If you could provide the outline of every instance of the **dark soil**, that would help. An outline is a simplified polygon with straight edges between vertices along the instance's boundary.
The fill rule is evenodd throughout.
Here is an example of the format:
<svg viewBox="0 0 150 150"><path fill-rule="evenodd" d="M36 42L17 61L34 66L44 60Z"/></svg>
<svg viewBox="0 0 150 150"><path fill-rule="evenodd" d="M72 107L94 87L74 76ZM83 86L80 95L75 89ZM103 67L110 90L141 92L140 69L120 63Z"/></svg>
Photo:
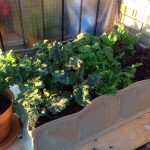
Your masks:
<svg viewBox="0 0 150 150"><path fill-rule="evenodd" d="M47 112L47 114L46 115L39 117L36 123L35 127L37 127L50 121L60 118L64 116L70 115L75 113L78 112L84 108L85 107L82 107L76 103L75 103L74 99L70 105L66 107L66 109L56 115L51 114L53 113Z"/></svg>
<svg viewBox="0 0 150 150"><path fill-rule="evenodd" d="M134 58L134 62L142 63L142 65L138 68L136 73L135 76L135 81L138 81L146 79L150 79L150 48L144 48L146 49L142 48L138 48Z"/></svg>
<svg viewBox="0 0 150 150"><path fill-rule="evenodd" d="M137 150L150 150L150 143L148 144L147 144L141 147L136 149Z"/></svg>
<svg viewBox="0 0 150 150"><path fill-rule="evenodd" d="M126 65L136 64L137 63L141 63L141 67L140 65L137 70L134 78L134 82L147 79L150 79L150 48L144 48L138 45L139 46L134 47L136 48L136 51L133 57L130 57L132 56L126 58Z"/></svg>
<svg viewBox="0 0 150 150"><path fill-rule="evenodd" d="M0 95L0 115L4 113L9 107L11 105L11 101L5 96L1 94Z"/></svg>

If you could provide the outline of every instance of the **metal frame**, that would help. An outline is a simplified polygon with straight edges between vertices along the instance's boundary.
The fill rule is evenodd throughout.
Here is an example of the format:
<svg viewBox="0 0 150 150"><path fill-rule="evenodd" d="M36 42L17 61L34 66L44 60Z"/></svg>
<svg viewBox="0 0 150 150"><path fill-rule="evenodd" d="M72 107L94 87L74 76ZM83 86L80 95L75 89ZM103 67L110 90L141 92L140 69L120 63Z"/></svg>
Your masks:
<svg viewBox="0 0 150 150"><path fill-rule="evenodd" d="M97 28L98 20L99 10L100 4L100 0L98 0L97 8L96 15L95 26L94 35L96 35Z"/></svg>
<svg viewBox="0 0 150 150"><path fill-rule="evenodd" d="M21 30L22 37L24 45L24 48L26 48L26 45L25 34L23 21L22 14L21 1L19 0L15 1L18 3L19 9L19 19ZM61 33L62 31L61 35L62 35L61 39L63 42L65 37L64 32L65 16L64 17L65 13L64 15L65 11L65 0L63 0L61 1L62 5L62 24L61 31L62 29ZM42 18L43 32L42 30L43 34L43 39L45 39L45 23L44 8L44 0L41 0ZM81 0L80 3L79 21L79 26L78 33L82 32L81 31L81 28L82 24L81 26L83 11L82 13L83 9L83 0ZM94 28L94 35L96 35L96 31L98 30L96 30L98 22L98 18L99 10L100 0L97 0L97 9L95 10L96 16L96 18ZM5 46L4 43L2 36L1 34L1 37L0 42L2 43L1 46L2 44L2 48L3 50ZM21 51L20 49L19 51Z"/></svg>
<svg viewBox="0 0 150 150"><path fill-rule="evenodd" d="M0 31L0 39L2 51L4 52L4 48L3 39Z"/></svg>
<svg viewBox="0 0 150 150"><path fill-rule="evenodd" d="M65 3L64 0L62 0L62 42L64 39L64 6L65 8L64 3Z"/></svg>
<svg viewBox="0 0 150 150"><path fill-rule="evenodd" d="M43 39L45 39L45 23L44 10L44 2L45 1L41 0L42 13L42 18L43 30Z"/></svg>
<svg viewBox="0 0 150 150"><path fill-rule="evenodd" d="M22 33L22 37L24 44L24 48L25 46L25 42L26 44L25 39L24 30L23 25L22 12L20 0L18 0L19 10L19 15L21 28Z"/></svg>
<svg viewBox="0 0 150 150"><path fill-rule="evenodd" d="M82 17L83 5L83 0L81 0L80 3L80 10L79 23L79 29L78 33L82 32L81 31L81 27Z"/></svg>
<svg viewBox="0 0 150 150"><path fill-rule="evenodd" d="M126 16L142 24L141 27L141 31L140 29L141 33L143 30L143 26L144 24L148 26L150 26L148 23L148 21L150 18L150 17L147 18L147 22L145 23L144 23L136 18L137 14L137 11L135 10L134 9L131 16L129 16L126 12L127 7L126 6L125 11L121 12L121 11L119 12L121 16L120 19L119 18L119 23L121 23L121 18L122 16L122 18ZM22 13L21 2L22 1L18 0L17 1L19 8L19 20L22 34L22 38L24 45L23 49L24 48L26 48L26 43L24 27ZM64 29L65 27L64 28L65 22L65 0L62 0L61 3L62 10L61 11L62 14L61 19L62 19L61 22L62 26L61 24L61 41L64 41L65 37ZM96 17L94 27L94 33L92 34L96 35L97 31L97 29L100 7L101 3L100 5L101 0L97 0L97 5L95 10L94 10L96 14ZM76 32L80 33L81 32L83 13L83 0L80 0L79 17L79 24L78 31ZM41 0L41 9L42 9L41 13L42 19L43 35L43 39L45 39L45 31L46 33L45 25L44 6L44 0ZM1 33L0 37L0 41L2 46L3 51L6 48L4 43L6 43L3 40L3 36ZM122 1L118 0L118 4L122 5L121 4L121 2ZM25 49L22 50L25 51ZM21 51L20 49L19 51Z"/></svg>

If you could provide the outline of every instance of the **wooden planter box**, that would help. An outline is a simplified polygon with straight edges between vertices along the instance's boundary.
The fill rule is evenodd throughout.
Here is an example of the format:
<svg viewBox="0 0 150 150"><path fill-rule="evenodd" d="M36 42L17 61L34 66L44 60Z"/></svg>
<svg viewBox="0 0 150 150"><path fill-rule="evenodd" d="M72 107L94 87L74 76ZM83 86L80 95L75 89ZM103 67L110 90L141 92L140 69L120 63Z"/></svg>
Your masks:
<svg viewBox="0 0 150 150"><path fill-rule="evenodd" d="M86 107L81 111L75 114L61 118L45 124L33 130L32 134L35 150L94 150L106 150L114 148L112 147L98 142L101 137L109 131L138 117L139 117L148 112L150 112L150 80L144 80L133 84L126 88L121 90L114 96L103 95L95 99L91 104ZM138 144L144 144L150 141L150 124L148 124L146 128L149 136L143 138L142 143L135 142L137 147L141 145ZM109 136L109 141L114 138L115 140L115 133L113 138ZM150 115L146 120L150 121ZM95 143L95 147L89 145ZM130 138L132 137L126 137L126 139ZM98 146L99 149L94 148ZM115 150L121 150L116 148ZM135 125L139 123L138 121ZM128 148L125 149L128 150ZM131 143L134 141L130 142ZM126 143L128 142L123 142Z"/></svg>
<svg viewBox="0 0 150 150"><path fill-rule="evenodd" d="M131 139L129 138L129 134L125 134L126 138L123 138L123 134L127 133L131 132L135 132L140 128L134 124L140 124L140 121L135 119L149 112L150 112L150 80L145 80L133 84L126 88L119 91L117 95L113 96L104 95L97 98L88 106L81 111L75 114L71 115L52 121L34 129L32 132L33 143L36 150L107 150L111 149L118 150L131 150L140 146L150 141L150 130L148 136L146 131L140 139L137 136L141 136L141 132L134 137L132 133ZM30 49L14 50L15 53L33 55L37 50L32 48ZM117 26L113 26L105 33L108 33L117 29ZM150 113L148 116L144 117L144 121L150 123ZM135 139L134 145L133 142L124 142L129 141L128 138L130 139L131 140ZM70 39L61 43L66 43L74 39ZM148 131L150 128L150 124L147 125ZM118 141L124 144L118 144L117 140ZM144 46L142 41L140 45ZM122 132L123 128L127 129ZM141 141L136 141L136 139L137 138ZM131 129L129 131L129 124ZM132 35L133 31L130 30ZM121 127L122 124L125 127ZM143 129L143 126L139 126ZM115 129L117 131L111 131ZM133 131L133 126L135 127ZM122 134L117 134L121 132ZM116 146L111 146L113 144ZM114 143L111 142L114 141Z"/></svg>

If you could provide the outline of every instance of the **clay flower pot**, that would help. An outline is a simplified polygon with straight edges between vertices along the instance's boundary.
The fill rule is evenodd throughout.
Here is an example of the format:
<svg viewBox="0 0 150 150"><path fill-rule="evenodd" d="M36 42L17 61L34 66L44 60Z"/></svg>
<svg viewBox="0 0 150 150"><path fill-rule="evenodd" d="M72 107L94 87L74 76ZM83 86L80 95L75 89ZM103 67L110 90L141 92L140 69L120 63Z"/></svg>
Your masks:
<svg viewBox="0 0 150 150"><path fill-rule="evenodd" d="M0 143L2 143L8 135L11 129L12 122L13 106L14 96L12 92L10 91L12 90L7 89L2 93L0 94L3 95L9 99L10 100L10 104L9 106L4 113L0 114Z"/></svg>
<svg viewBox="0 0 150 150"><path fill-rule="evenodd" d="M12 144L16 139L21 129L21 126L20 121L17 116L17 115L13 113L13 106L14 96L10 89L6 89L3 93L0 93L0 105L1 103L0 108L0 150L4 150Z"/></svg>

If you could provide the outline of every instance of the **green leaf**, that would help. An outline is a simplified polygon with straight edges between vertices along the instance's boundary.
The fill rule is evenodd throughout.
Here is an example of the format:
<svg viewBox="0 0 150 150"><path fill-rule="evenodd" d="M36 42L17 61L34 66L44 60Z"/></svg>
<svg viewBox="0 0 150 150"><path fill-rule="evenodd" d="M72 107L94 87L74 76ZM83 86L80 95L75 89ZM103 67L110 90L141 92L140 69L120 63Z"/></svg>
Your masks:
<svg viewBox="0 0 150 150"><path fill-rule="evenodd" d="M90 100L89 90L89 86L87 85L80 84L82 85L78 85L74 87L74 89L73 93L75 97L75 101L80 105L82 106L86 106L86 105L91 103Z"/></svg>
<svg viewBox="0 0 150 150"><path fill-rule="evenodd" d="M53 77L53 79L51 79L55 82L59 82L67 85L70 83L70 78L68 77L66 72L64 71L66 70L57 70L52 73Z"/></svg>
<svg viewBox="0 0 150 150"><path fill-rule="evenodd" d="M88 75L87 84L91 87L97 87L100 83L100 79L101 81L100 76L101 75L95 74L90 74L92 75Z"/></svg>
<svg viewBox="0 0 150 150"><path fill-rule="evenodd" d="M68 64L67 63L67 67L74 68L72 69L76 70L80 69L83 62L81 59L77 58L75 58L71 57Z"/></svg>
<svg viewBox="0 0 150 150"><path fill-rule="evenodd" d="M111 32L108 36L108 38L112 44L115 44L118 39L118 37L117 33L113 32Z"/></svg>
<svg viewBox="0 0 150 150"><path fill-rule="evenodd" d="M35 87L38 88L43 88L44 86L44 84L42 80L38 77L39 78L35 78L34 81L33 79Z"/></svg>
<svg viewBox="0 0 150 150"><path fill-rule="evenodd" d="M60 112L66 108L68 102L69 102L67 98L61 97L57 97L53 98L47 101L50 101L51 104L49 105L47 105L48 110L54 114L56 114Z"/></svg>
<svg viewBox="0 0 150 150"><path fill-rule="evenodd" d="M48 90L44 89L43 92L45 97L50 97L50 92Z"/></svg>

